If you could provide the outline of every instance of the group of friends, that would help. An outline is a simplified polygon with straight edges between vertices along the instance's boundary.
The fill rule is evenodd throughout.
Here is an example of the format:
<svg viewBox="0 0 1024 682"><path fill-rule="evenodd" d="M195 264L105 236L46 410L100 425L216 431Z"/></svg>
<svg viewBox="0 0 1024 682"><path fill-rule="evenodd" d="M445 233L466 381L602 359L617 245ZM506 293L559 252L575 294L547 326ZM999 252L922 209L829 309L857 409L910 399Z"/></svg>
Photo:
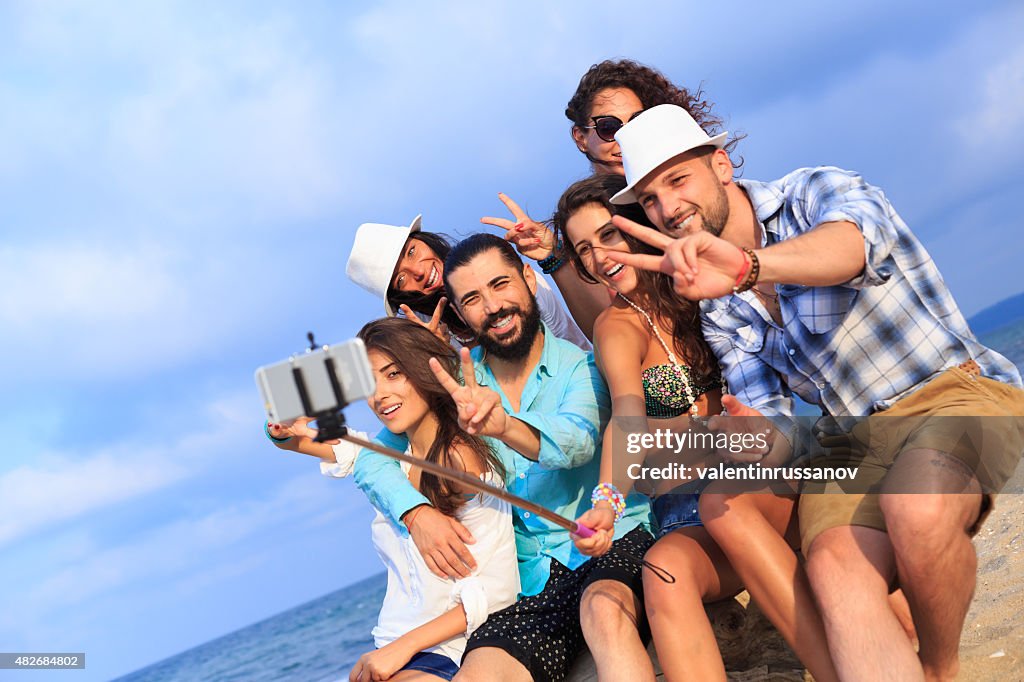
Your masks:
<svg viewBox="0 0 1024 682"><path fill-rule="evenodd" d="M408 227L368 223L359 228L346 270L351 280L383 299L386 315L360 330L377 383L369 405L384 426L376 442L484 479L595 530L587 539L508 503L344 442L318 444L308 419L264 427L275 446L319 457L325 475L353 477L378 512L372 526L374 545L388 569L388 585L371 650L352 667L349 680L562 680L585 644L593 655L600 680L654 680L646 644L652 637L666 680L726 680L726 671L704 605L747 591L816 680L950 680L958 672L958 643L975 584L976 557L971 540L1024 452L1024 390L1014 365L975 339L931 258L879 189L839 167L804 168L769 183L737 178L731 155L736 145L701 92L679 87L651 68L626 59L594 64L583 77L566 110L575 144L592 164L593 175L566 188L550 221L534 221L507 195L498 195L512 216L481 219L501 234L481 232L455 243L422 228L419 216ZM820 467L856 463L859 490L843 492L832 482L778 489L724 489L696 480L634 490L621 444L628 430L768 428L758 445L725 459L774 466L803 457ZM793 418L795 395L837 424L857 416L848 429L809 431Z"/></svg>

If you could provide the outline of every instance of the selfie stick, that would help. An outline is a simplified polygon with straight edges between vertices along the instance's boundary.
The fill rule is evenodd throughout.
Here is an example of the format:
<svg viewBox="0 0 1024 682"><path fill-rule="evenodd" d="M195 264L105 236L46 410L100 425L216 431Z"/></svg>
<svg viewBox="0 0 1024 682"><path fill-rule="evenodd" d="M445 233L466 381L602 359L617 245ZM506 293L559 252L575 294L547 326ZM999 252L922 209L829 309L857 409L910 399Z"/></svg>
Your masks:
<svg viewBox="0 0 1024 682"><path fill-rule="evenodd" d="M315 441L320 443L340 437L362 447L420 468L442 478L459 482L468 488L496 497L544 518L582 538L588 538L594 535L594 530L523 498L510 493L503 488L493 486L465 472L455 470L436 463L419 459L349 434L342 409L348 404L332 357L326 357L324 365L336 403L336 407L314 411L305 378L300 367L294 365L292 374L305 414L317 420L318 433ZM316 346L313 333L308 332L309 351L315 350Z"/></svg>
<svg viewBox="0 0 1024 682"><path fill-rule="evenodd" d="M466 472L455 470L436 463L417 458L346 433L340 438L383 455L418 467L439 477L458 482L469 488L485 494L492 495L513 505L531 512L557 525L582 538L588 538L595 534L593 529L566 518L544 507L511 493L504 489L489 484Z"/></svg>

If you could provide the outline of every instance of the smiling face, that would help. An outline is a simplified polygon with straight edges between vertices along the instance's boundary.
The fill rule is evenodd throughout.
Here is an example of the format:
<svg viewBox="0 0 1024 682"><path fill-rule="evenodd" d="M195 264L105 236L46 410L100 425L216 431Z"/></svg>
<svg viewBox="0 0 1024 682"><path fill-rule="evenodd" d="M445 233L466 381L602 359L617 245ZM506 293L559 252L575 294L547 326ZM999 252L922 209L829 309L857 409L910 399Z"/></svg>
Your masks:
<svg viewBox="0 0 1024 682"><path fill-rule="evenodd" d="M391 282L392 288L399 291L418 292L426 294L432 293L443 287L443 261L427 244L412 235L406 242L403 253L399 260L393 273Z"/></svg>
<svg viewBox="0 0 1024 682"><path fill-rule="evenodd" d="M449 291L460 315L476 335L480 343L488 352L505 359L520 359L527 356L540 329L539 313L534 296L536 285L532 268L519 269L507 261L495 247L481 252L464 264L452 270L448 275Z"/></svg>
<svg viewBox="0 0 1024 682"><path fill-rule="evenodd" d="M595 163L595 172L624 174L618 142L609 142L601 139L593 128L584 129L574 125L572 132L577 147ZM634 116L643 111L643 105L638 97L632 90L625 88L608 88L598 92L592 101L588 125L594 125L594 119L604 116L614 116L624 123L629 122Z"/></svg>
<svg viewBox="0 0 1024 682"><path fill-rule="evenodd" d="M664 163L639 181L634 188L638 202L654 225L661 231L673 237L680 237L703 229L716 236L720 236L729 218L729 204L725 186L732 180L733 168L726 152L718 149L709 154L706 147L677 156Z"/></svg>
<svg viewBox="0 0 1024 682"><path fill-rule="evenodd" d="M566 221L565 229L573 248L590 274L603 284L625 295L631 294L639 284L635 268L612 262L606 257L610 251L629 252L630 250L619 229L611 223L612 214L601 204L588 203L576 210Z"/></svg>
<svg viewBox="0 0 1024 682"><path fill-rule="evenodd" d="M392 357L378 350L370 348L367 353L376 382L376 389L373 395L368 401L370 407L390 432L397 434L405 433L413 429L426 417L430 410L428 404L405 375Z"/></svg>

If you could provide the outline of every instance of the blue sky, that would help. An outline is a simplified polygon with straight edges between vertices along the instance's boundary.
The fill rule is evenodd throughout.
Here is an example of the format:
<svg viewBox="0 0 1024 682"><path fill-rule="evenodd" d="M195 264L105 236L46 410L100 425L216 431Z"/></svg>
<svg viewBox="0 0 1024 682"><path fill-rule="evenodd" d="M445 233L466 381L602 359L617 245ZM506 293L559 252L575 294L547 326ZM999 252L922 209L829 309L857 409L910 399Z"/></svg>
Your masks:
<svg viewBox="0 0 1024 682"><path fill-rule="evenodd" d="M0 426L5 440L0 479L0 651L87 651L90 668L75 680L117 676L380 570L369 544L370 509L351 484L322 478L312 460L279 452L265 442L252 370L301 349L307 329L326 342L348 338L382 306L344 278L344 263L357 224L367 221L403 224L422 211L425 228L462 236L478 229L479 216L502 214L496 192L505 191L539 217L547 215L563 188L589 171L571 143L563 109L584 69L603 58L625 56L656 66L681 85L703 85L731 131L743 131L744 177L770 179L801 166L828 164L855 169L883 189L932 253L967 315L1020 291L1019 187L1024 173L1024 9L1010 2L942 3L646 3L629 16L619 3L457 2L432 5L385 1L363 9L332 3L5 2L0 7ZM376 427L364 408L352 414L357 426Z"/></svg>

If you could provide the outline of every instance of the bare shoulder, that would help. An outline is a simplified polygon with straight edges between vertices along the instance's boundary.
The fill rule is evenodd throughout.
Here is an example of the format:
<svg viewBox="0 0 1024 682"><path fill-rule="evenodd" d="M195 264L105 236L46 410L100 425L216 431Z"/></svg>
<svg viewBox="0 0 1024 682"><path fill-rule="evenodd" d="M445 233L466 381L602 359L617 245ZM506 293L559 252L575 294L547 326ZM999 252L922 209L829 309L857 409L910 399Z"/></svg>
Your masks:
<svg viewBox="0 0 1024 682"><path fill-rule="evenodd" d="M481 456L471 445L460 439L452 443L448 449L448 454L452 467L478 477L488 471L488 467L487 463Z"/></svg>
<svg viewBox="0 0 1024 682"><path fill-rule="evenodd" d="M635 351L640 353L642 357L648 343L648 333L645 327L639 323L636 315L632 310L615 307L609 307L604 310L595 321L594 334L595 354L607 356L609 351L620 352L628 352Z"/></svg>

